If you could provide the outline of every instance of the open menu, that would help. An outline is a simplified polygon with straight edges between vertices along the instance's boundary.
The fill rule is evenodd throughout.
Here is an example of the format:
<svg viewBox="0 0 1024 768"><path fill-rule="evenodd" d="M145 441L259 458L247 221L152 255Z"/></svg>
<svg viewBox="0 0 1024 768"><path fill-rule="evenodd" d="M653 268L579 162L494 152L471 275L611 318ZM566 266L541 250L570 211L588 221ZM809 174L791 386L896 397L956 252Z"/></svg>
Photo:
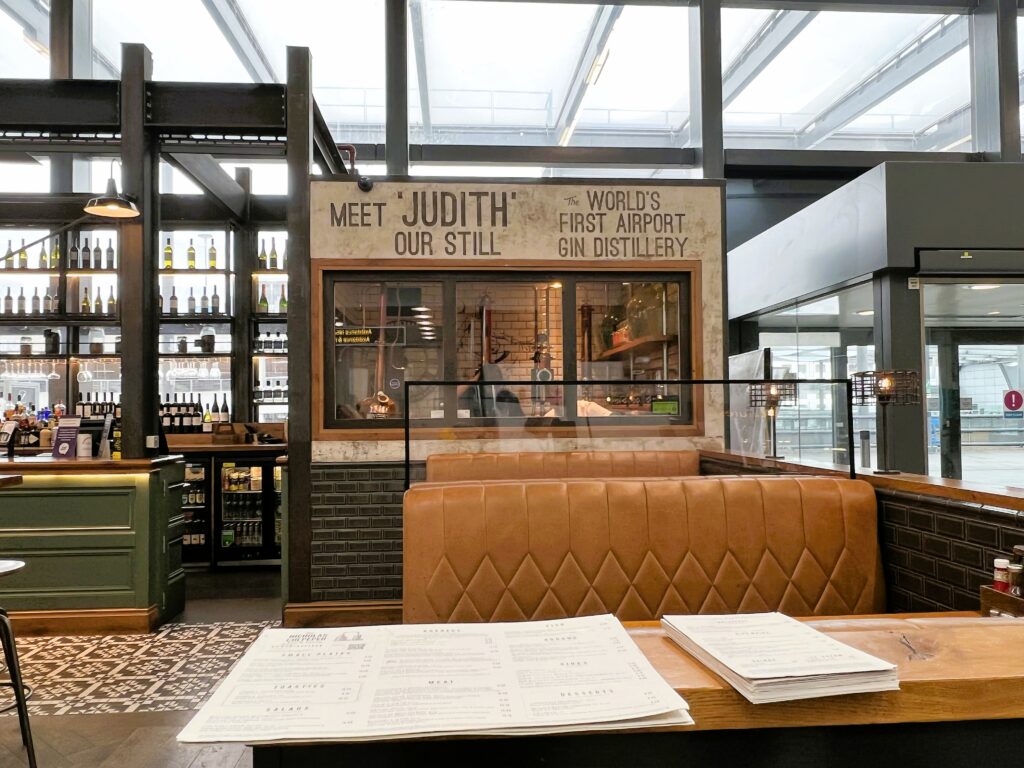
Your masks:
<svg viewBox="0 0 1024 768"><path fill-rule="evenodd" d="M700 662L722 677L752 703L767 703L847 694L899 690L899 684L895 665L842 643L804 623L779 613L730 615L664 616L661 623L669 637Z"/></svg>
<svg viewBox="0 0 1024 768"><path fill-rule="evenodd" d="M481 624L408 625L320 629L266 629L177 738L185 742L353 741L430 735L520 735L693 724L686 702L660 677L614 616L596 616L549 621Z"/></svg>

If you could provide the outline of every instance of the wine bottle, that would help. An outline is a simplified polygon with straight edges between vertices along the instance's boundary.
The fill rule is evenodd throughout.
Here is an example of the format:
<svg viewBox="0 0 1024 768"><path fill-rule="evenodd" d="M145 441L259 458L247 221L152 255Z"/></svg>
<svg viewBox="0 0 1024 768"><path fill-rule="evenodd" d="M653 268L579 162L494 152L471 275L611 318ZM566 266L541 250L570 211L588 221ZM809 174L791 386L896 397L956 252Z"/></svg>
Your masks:
<svg viewBox="0 0 1024 768"><path fill-rule="evenodd" d="M253 393L253 397L255 401L259 402L263 400L264 395L263 391L260 387L258 376L254 383Z"/></svg>
<svg viewBox="0 0 1024 768"><path fill-rule="evenodd" d="M0 261L0 268L9 268L13 269L16 265L14 261L14 253L12 249L12 241L8 239L8 247L3 261Z"/></svg>
<svg viewBox="0 0 1024 768"><path fill-rule="evenodd" d="M220 416L221 414L220 423L231 423L230 415L227 404L227 396L225 392L221 407Z"/></svg>
<svg viewBox="0 0 1024 768"><path fill-rule="evenodd" d="M112 245L112 238L108 238L108 245L106 251L106 259L105 268L110 269L115 269L115 251Z"/></svg>
<svg viewBox="0 0 1024 768"><path fill-rule="evenodd" d="M220 413L218 405L218 395L215 393L213 397L213 402L211 410L211 415L212 423L216 423L219 422Z"/></svg>
<svg viewBox="0 0 1024 768"><path fill-rule="evenodd" d="M22 242L22 246L18 254L18 268L23 269L28 269L28 256L27 252L25 248L25 241L23 237Z"/></svg>
<svg viewBox="0 0 1024 768"><path fill-rule="evenodd" d="M218 287L214 286L213 293L211 300L211 310L212 314L220 314L220 298L217 292L217 288Z"/></svg>
<svg viewBox="0 0 1024 768"><path fill-rule="evenodd" d="M79 254L79 269L87 269L91 268L91 257L92 252L88 244L88 238L84 238L82 248Z"/></svg>
<svg viewBox="0 0 1024 768"><path fill-rule="evenodd" d="M80 305L80 309L82 314L88 314L90 311L92 305L89 299L89 290L87 286L83 291L83 297Z"/></svg>
<svg viewBox="0 0 1024 768"><path fill-rule="evenodd" d="M24 293L24 287L21 287L18 299L17 300L17 313L22 315L26 314L26 299Z"/></svg>
<svg viewBox="0 0 1024 768"><path fill-rule="evenodd" d="M33 296L31 300L31 314L40 314L41 308L40 302L40 298L38 294L38 287L34 288L34 292Z"/></svg>
<svg viewBox="0 0 1024 768"><path fill-rule="evenodd" d="M102 269L102 252L98 238L95 239L92 255L91 269Z"/></svg>
<svg viewBox="0 0 1024 768"><path fill-rule="evenodd" d="M40 249L38 257L38 264L37 269L42 270L48 269L49 257L46 250L45 243L40 245Z"/></svg>
<svg viewBox="0 0 1024 768"><path fill-rule="evenodd" d="M43 312L48 315L55 313L54 301L47 287L43 300Z"/></svg>
<svg viewBox="0 0 1024 768"><path fill-rule="evenodd" d="M176 295L176 290L174 286L172 286L172 292L170 298L170 309L169 314L174 315L178 315L178 299Z"/></svg>
<svg viewBox="0 0 1024 768"><path fill-rule="evenodd" d="M61 259L60 246L60 236L54 238L54 243L49 266L51 270L55 270L59 268Z"/></svg>
<svg viewBox="0 0 1024 768"><path fill-rule="evenodd" d="M268 267L268 258L265 246L265 240L261 239L261 247L258 258L258 269L265 271Z"/></svg>
<svg viewBox="0 0 1024 768"><path fill-rule="evenodd" d="M68 266L72 269L77 267L79 259L79 250L77 241L73 241L69 251L69 262Z"/></svg>
<svg viewBox="0 0 1024 768"><path fill-rule="evenodd" d="M116 313L116 300L114 296L113 286L111 286L107 302L106 309L108 314L113 315Z"/></svg>
<svg viewBox="0 0 1024 768"><path fill-rule="evenodd" d="M208 251L208 268L212 270L217 269L217 251L215 246L211 240L211 244Z"/></svg>
<svg viewBox="0 0 1024 768"><path fill-rule="evenodd" d="M187 309L189 315L194 315L196 312L196 300L195 300L193 288L190 287L190 291L189 296L187 302Z"/></svg>
<svg viewBox="0 0 1024 768"><path fill-rule="evenodd" d="M79 417L84 417L85 413L85 409L83 397L81 391L75 405L75 415Z"/></svg>
<svg viewBox="0 0 1024 768"><path fill-rule="evenodd" d="M200 310L202 314L209 314L209 299L207 295L207 290L204 285L202 295L200 299Z"/></svg>
<svg viewBox="0 0 1024 768"><path fill-rule="evenodd" d="M286 270L286 246L283 246L283 249L279 256L280 268L282 270Z"/></svg>
<svg viewBox="0 0 1024 768"><path fill-rule="evenodd" d="M91 393L86 393L83 408L82 418L87 419L92 418L92 410Z"/></svg>
<svg viewBox="0 0 1024 768"><path fill-rule="evenodd" d="M95 293L94 308L94 314L103 314L103 301L101 295L101 291L98 286Z"/></svg>
<svg viewBox="0 0 1024 768"><path fill-rule="evenodd" d="M8 287L6 296L4 300L4 313L9 315L13 313L13 299L11 293L11 289L12 288Z"/></svg>
<svg viewBox="0 0 1024 768"><path fill-rule="evenodd" d="M202 432L207 433L212 432L212 418L209 404L206 404L205 411L203 417L202 428Z"/></svg>
<svg viewBox="0 0 1024 768"><path fill-rule="evenodd" d="M275 239L276 238L272 238L272 246L269 257L269 270L278 270L278 255L276 250Z"/></svg>
<svg viewBox="0 0 1024 768"><path fill-rule="evenodd" d="M266 287L265 283L262 287L261 294L258 304L258 311L265 314L269 312L269 303L266 292Z"/></svg>
<svg viewBox="0 0 1024 768"><path fill-rule="evenodd" d="M187 268L190 270L196 270L196 252L191 238L189 241L189 246L187 250Z"/></svg>
<svg viewBox="0 0 1024 768"><path fill-rule="evenodd" d="M171 238L167 237L166 240L166 244L163 250L163 269L168 270L173 269L173 249L171 243Z"/></svg>
<svg viewBox="0 0 1024 768"><path fill-rule="evenodd" d="M287 303L285 287L282 284L280 298L278 305L278 309L279 313L283 314L287 314L288 305Z"/></svg>

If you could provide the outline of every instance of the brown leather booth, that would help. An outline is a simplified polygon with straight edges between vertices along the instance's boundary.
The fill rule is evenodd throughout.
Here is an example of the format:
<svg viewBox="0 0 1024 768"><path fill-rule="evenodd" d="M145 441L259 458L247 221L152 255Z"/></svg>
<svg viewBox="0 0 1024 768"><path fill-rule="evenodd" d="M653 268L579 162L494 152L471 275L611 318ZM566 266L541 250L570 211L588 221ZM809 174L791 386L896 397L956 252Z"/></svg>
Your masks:
<svg viewBox="0 0 1024 768"><path fill-rule="evenodd" d="M668 613L709 613L779 611L796 616L876 613L885 611L874 490L865 481L814 477L704 477L700 478L489 482L415 486L406 493L404 505L404 579L403 616L406 623L521 620L613 613L623 620L652 620Z"/></svg>
<svg viewBox="0 0 1024 768"><path fill-rule="evenodd" d="M435 454L428 457L426 464L426 482L452 482L472 480L526 480L531 479L677 477L700 475L699 453L694 450L674 451L586 451Z"/></svg>

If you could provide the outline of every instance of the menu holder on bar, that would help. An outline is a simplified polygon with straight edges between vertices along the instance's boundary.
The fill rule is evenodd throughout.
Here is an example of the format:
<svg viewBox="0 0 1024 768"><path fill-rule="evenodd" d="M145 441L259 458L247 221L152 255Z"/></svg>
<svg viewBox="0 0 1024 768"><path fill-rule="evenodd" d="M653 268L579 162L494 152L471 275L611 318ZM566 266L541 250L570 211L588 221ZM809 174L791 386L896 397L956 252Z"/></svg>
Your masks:
<svg viewBox="0 0 1024 768"><path fill-rule="evenodd" d="M54 434L52 453L53 459L73 459L77 457L78 441L78 435L81 423L81 417L70 417L64 416L60 421Z"/></svg>
<svg viewBox="0 0 1024 768"><path fill-rule="evenodd" d="M849 694L899 690L899 683L895 665L840 642L806 624L779 613L678 616L663 616L662 625L668 636L688 653L725 680L751 702L757 704Z"/></svg>

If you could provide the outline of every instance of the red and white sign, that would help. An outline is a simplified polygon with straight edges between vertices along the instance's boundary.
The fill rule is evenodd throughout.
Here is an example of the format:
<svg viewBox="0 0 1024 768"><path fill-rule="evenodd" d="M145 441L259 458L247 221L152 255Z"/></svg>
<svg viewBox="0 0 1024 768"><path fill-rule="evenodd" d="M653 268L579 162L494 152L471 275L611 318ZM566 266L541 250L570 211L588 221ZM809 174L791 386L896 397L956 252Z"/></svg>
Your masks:
<svg viewBox="0 0 1024 768"><path fill-rule="evenodd" d="M1018 390L1008 390L1004 392L1003 402L1004 404L1004 418L1020 418L1024 417L1024 395Z"/></svg>

